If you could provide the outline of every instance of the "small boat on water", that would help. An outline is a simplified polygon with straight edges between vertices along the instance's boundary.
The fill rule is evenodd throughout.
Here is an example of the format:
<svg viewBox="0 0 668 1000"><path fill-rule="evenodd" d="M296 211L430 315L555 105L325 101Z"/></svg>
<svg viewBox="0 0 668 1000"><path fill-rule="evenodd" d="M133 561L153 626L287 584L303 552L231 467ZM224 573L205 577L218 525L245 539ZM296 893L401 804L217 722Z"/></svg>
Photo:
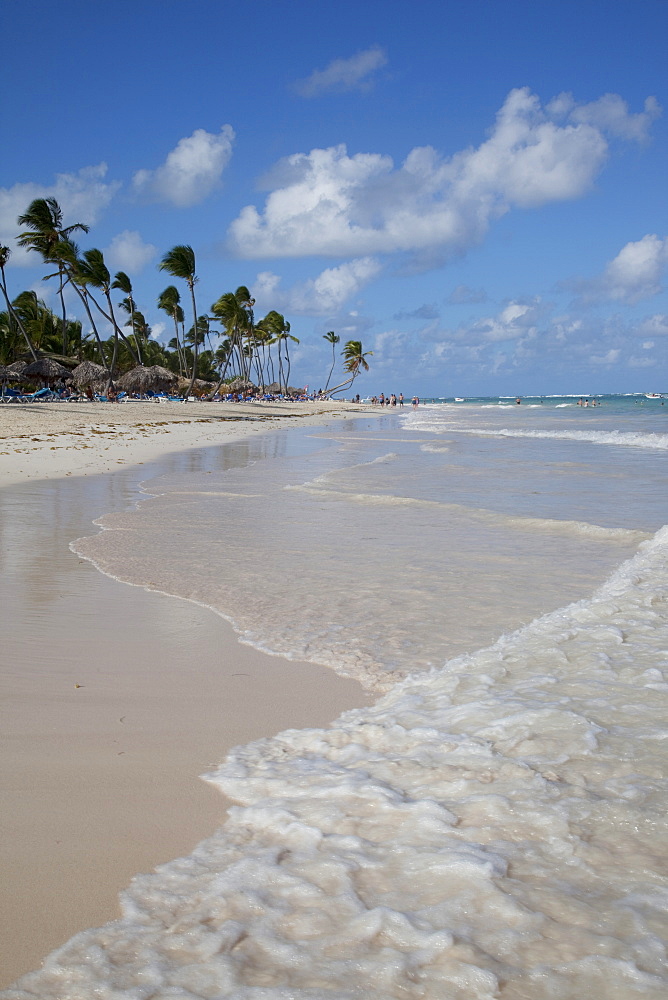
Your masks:
<svg viewBox="0 0 668 1000"><path fill-rule="evenodd" d="M646 398L657 398L662 399L664 398L664 394L658 393L645 393Z"/></svg>
<svg viewBox="0 0 668 1000"><path fill-rule="evenodd" d="M456 397L454 399L455 402L464 402L466 398Z"/></svg>

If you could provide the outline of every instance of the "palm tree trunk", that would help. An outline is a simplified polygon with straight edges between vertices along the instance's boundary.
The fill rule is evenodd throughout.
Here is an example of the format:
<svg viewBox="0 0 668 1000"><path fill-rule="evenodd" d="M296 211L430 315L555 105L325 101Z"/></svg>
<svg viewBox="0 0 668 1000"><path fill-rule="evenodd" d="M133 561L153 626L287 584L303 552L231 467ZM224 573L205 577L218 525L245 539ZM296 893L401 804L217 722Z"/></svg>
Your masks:
<svg viewBox="0 0 668 1000"><path fill-rule="evenodd" d="M111 315L107 314L89 290L88 292L88 296L101 314L112 324L116 335L120 336L128 349L135 363L136 364L140 364L139 358L128 338L124 335Z"/></svg>
<svg viewBox="0 0 668 1000"><path fill-rule="evenodd" d="M336 386L331 390L328 391L328 396L331 398L334 393L338 392L350 387L353 383L355 379L357 373L356 373L343 382Z"/></svg>
<svg viewBox="0 0 668 1000"><path fill-rule="evenodd" d="M140 365L143 364L140 343L140 339L136 331L134 313L135 312L134 303L131 293L130 292L129 299L131 311L130 313L132 333L137 350ZM107 298L113 318L113 310L109 296L107 294ZM114 326L115 324L115 318L114 320Z"/></svg>
<svg viewBox="0 0 668 1000"><path fill-rule="evenodd" d="M331 368L329 373L324 391L326 392L330 381L332 376L336 361L335 352L335 345L333 342L332 347L333 360Z"/></svg>
<svg viewBox="0 0 668 1000"><path fill-rule="evenodd" d="M178 321L176 316L176 312L173 313L173 318L175 326L175 337L177 345L177 353L179 364L179 369L182 376L184 378L186 369L180 341L179 332Z"/></svg>
<svg viewBox="0 0 668 1000"><path fill-rule="evenodd" d="M64 287L63 278L64 271L63 270L62 264L59 264L59 295L61 303L62 315L62 332L63 356L68 356L68 337L66 321L66 310L63 291Z"/></svg>
<svg viewBox="0 0 668 1000"><path fill-rule="evenodd" d="M95 337L102 364L110 373L110 368L104 354L102 343L89 306L87 294L84 293L75 282L71 282L72 286L81 299L85 309Z"/></svg>
<svg viewBox="0 0 668 1000"><path fill-rule="evenodd" d="M197 315L195 298L194 293L194 282L188 281L191 294L192 307L193 311L194 333L193 363L192 378L184 399L187 400L192 392L196 378L197 371L198 349L198 338Z"/></svg>
<svg viewBox="0 0 668 1000"><path fill-rule="evenodd" d="M13 308L7 292L4 267L1 270L2 277L1 281L2 285L2 290L7 306L9 316L13 318L24 337L28 347L34 360L37 360L37 355L34 349L31 341L22 323Z"/></svg>

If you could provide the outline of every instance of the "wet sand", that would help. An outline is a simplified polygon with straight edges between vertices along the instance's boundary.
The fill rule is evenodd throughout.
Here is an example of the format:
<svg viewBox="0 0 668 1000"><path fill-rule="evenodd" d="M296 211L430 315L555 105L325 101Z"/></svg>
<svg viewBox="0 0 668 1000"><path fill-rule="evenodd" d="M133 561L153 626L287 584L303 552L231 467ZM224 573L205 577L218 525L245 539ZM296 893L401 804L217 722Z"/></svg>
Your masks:
<svg viewBox="0 0 668 1000"><path fill-rule="evenodd" d="M162 471L196 467L202 452L190 450L197 436L197 424L180 431L113 445L125 455L113 475L94 474L108 458L89 432L83 439L94 447L68 449L60 436L59 462L55 464L49 443L32 441L24 453L13 451L6 435L0 450L0 475L14 484L0 490L0 603L3 615L0 781L3 803L0 821L1 859L4 873L0 985L7 985L80 929L106 922L119 914L117 894L135 874L187 852L221 822L227 804L215 789L197 778L233 746L292 727L322 726L343 710L369 702L359 686L321 667L271 657L238 643L232 628L213 612L190 603L112 581L69 550L72 539L91 532L93 519L106 511L124 509L138 496L138 483ZM241 437L253 431L216 424L213 436ZM147 464L162 450L169 452L158 463ZM331 420L331 414L308 418L308 422Z"/></svg>

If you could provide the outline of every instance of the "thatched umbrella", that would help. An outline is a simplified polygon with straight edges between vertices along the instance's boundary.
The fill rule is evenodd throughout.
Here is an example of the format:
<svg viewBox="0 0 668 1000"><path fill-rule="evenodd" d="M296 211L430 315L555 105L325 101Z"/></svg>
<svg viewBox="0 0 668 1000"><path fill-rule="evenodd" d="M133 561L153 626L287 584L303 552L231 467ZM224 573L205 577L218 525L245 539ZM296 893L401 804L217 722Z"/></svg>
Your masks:
<svg viewBox="0 0 668 1000"><path fill-rule="evenodd" d="M11 371L8 366L0 365L0 384L3 397L6 384L9 381L14 381L18 380L18 375Z"/></svg>
<svg viewBox="0 0 668 1000"><path fill-rule="evenodd" d="M138 366L125 373L118 381L118 386L126 392L137 392L142 394L148 391L161 391L170 387L174 380L174 374L157 366L148 367ZM167 375L160 374L167 371Z"/></svg>
<svg viewBox="0 0 668 1000"><path fill-rule="evenodd" d="M150 366L150 370L155 373L160 378L170 385L172 385L178 381L178 375L175 373L159 365Z"/></svg>
<svg viewBox="0 0 668 1000"><path fill-rule="evenodd" d="M12 377L20 378L23 372L27 366L27 362L22 360L18 360L7 366L7 371L11 373Z"/></svg>
<svg viewBox="0 0 668 1000"><path fill-rule="evenodd" d="M214 383L200 379L196 379L193 386L194 392L205 392L213 389L215 383ZM191 383L190 379L180 377L182 378L178 378L178 388L182 391L188 389Z"/></svg>
<svg viewBox="0 0 668 1000"><path fill-rule="evenodd" d="M241 377L237 377L228 383L224 383L221 387L227 392L237 392L256 391L257 387L250 381Z"/></svg>
<svg viewBox="0 0 668 1000"><path fill-rule="evenodd" d="M102 366L89 360L85 360L76 367L71 374L74 383L79 388L108 381L109 376L109 371Z"/></svg>
<svg viewBox="0 0 668 1000"><path fill-rule="evenodd" d="M71 373L69 369L52 359L47 357L43 357L26 366L21 373L21 379L25 378L33 380L40 379L45 383L52 382L58 379L70 377Z"/></svg>

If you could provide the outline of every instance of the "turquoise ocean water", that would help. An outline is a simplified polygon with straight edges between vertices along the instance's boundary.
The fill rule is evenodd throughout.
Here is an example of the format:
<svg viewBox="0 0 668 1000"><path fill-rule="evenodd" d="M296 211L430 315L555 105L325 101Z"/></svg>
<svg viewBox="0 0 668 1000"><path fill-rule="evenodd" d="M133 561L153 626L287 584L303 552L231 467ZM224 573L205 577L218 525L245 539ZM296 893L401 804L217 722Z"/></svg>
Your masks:
<svg viewBox="0 0 668 1000"><path fill-rule="evenodd" d="M72 547L110 576L205 604L231 621L242 640L274 653L325 664L379 694L374 706L347 713L327 730L294 730L238 749L207 777L238 802L224 827L187 857L136 878L124 896L124 919L76 937L6 997L252 998L257 1000L383 997L542 999L663 997L668 987L665 791L668 654L667 408L658 397L598 396L601 406L578 407L578 396L438 402L284 432L197 454L189 470L152 478L134 509L104 513L95 532Z"/></svg>

